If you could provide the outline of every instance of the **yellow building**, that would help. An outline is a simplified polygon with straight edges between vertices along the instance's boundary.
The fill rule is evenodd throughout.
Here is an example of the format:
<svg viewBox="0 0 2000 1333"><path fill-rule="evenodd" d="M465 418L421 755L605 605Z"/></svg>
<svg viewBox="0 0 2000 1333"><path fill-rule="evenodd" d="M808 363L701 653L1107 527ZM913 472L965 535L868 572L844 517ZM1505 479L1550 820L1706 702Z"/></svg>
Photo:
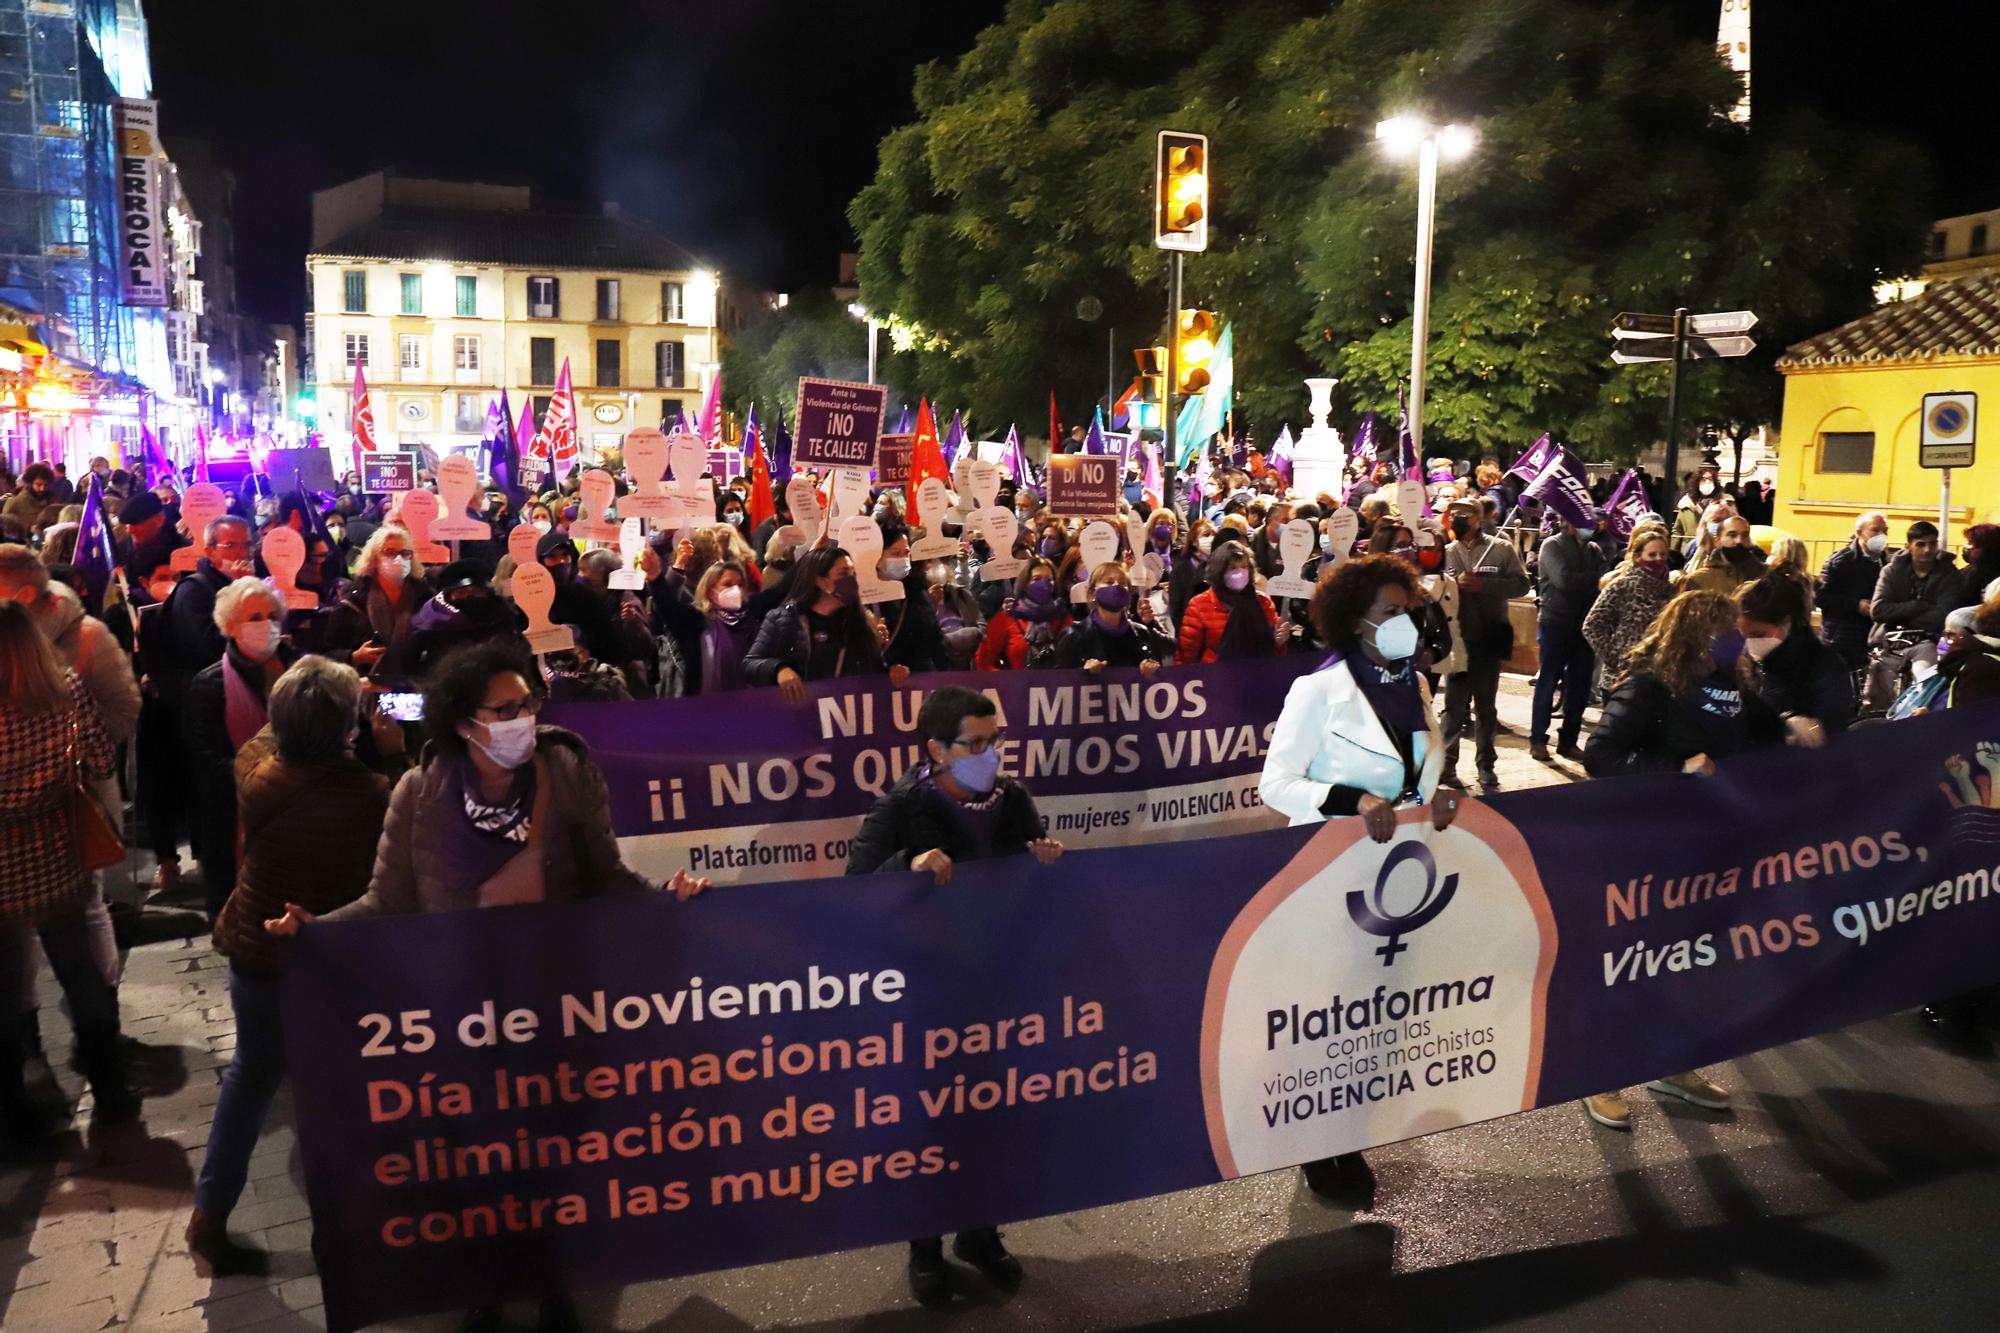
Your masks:
<svg viewBox="0 0 2000 1333"><path fill-rule="evenodd" d="M1981 396L1976 464L1952 473L1951 540L1956 543L1968 523L1991 520L2000 510L2000 271L1934 282L1919 295L1880 307L1865 317L1787 349L1776 365L1785 378L1776 525L1812 543L1817 560L1850 537L1857 514L1878 509L1890 518L1892 544L1901 544L1903 528L1916 519L1939 520L1941 473L1918 466L1919 415L1925 393L1968 390Z"/></svg>
<svg viewBox="0 0 2000 1333"><path fill-rule="evenodd" d="M314 195L312 244L306 260L309 300L304 339L322 429L331 444L346 444L356 364L366 373L378 440L387 448L433 445L440 453L470 451L481 438L489 401L507 389L515 415L529 401L538 423L566 357L576 393L581 451L585 460L618 443L630 428L698 412L700 396L719 361L718 348L738 319L717 275L674 242L607 209L602 215L552 213L531 208L528 189L404 178L379 172Z"/></svg>

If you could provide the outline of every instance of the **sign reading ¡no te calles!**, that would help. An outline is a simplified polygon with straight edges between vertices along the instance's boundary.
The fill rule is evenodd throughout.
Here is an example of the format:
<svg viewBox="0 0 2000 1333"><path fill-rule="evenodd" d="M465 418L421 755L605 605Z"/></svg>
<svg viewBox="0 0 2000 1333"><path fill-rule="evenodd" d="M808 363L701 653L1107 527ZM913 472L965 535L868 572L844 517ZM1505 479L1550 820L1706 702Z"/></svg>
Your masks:
<svg viewBox="0 0 2000 1333"><path fill-rule="evenodd" d="M120 205L119 228L122 299L125 306L166 306L171 303L166 271L165 230L159 196L158 161L162 155L157 130L157 103L150 100L120 98L115 104L115 120L119 160L118 190Z"/></svg>

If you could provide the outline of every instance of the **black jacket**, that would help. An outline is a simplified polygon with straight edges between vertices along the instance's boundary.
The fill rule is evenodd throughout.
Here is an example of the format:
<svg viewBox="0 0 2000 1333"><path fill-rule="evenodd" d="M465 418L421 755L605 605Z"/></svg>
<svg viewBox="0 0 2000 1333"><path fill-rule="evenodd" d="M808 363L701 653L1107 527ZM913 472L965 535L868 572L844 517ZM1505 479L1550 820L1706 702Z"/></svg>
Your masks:
<svg viewBox="0 0 2000 1333"><path fill-rule="evenodd" d="M1907 628L1934 635L1942 631L1946 616L1960 604L1961 575L1951 554L1940 553L1929 574L1919 579L1908 551L1900 553L1885 565L1874 589L1872 615L1875 624L1886 629Z"/></svg>
<svg viewBox="0 0 2000 1333"><path fill-rule="evenodd" d="M907 666L913 673L948 669L949 658L935 611L927 592L927 581L922 574L914 572L903 581L906 596L899 602L882 603L876 611L891 632L891 639L883 653L886 664Z"/></svg>
<svg viewBox="0 0 2000 1333"><path fill-rule="evenodd" d="M876 800L851 846L846 875L908 870L911 860L934 848L943 851L955 862L972 858L973 850L965 839L955 814L943 804L949 799L921 780L928 767L923 764L905 774L890 791ZM993 838L992 855L1011 855L1025 851L1029 843L1046 836L1046 825L1027 790L1012 779L1001 778L1002 807Z"/></svg>
<svg viewBox="0 0 2000 1333"><path fill-rule="evenodd" d="M1583 620L1596 599L1605 565L1603 553L1597 545L1570 534L1557 533L1541 543L1538 549L1537 566L1538 613L1542 626L1579 631Z"/></svg>
<svg viewBox="0 0 2000 1333"><path fill-rule="evenodd" d="M1088 612L1083 618L1068 629L1056 645L1056 665L1063 668L1079 668L1090 660L1100 660L1112 667L1137 667L1144 659L1172 663L1176 646L1162 634L1127 616L1128 633L1117 634L1105 631Z"/></svg>
<svg viewBox="0 0 2000 1333"><path fill-rule="evenodd" d="M164 641L155 645L160 651L149 654L149 663L154 671L164 669L171 679L160 683L182 689L193 676L221 660L227 641L212 620L217 595L231 580L203 558L192 575L176 584L163 609L166 620Z"/></svg>
<svg viewBox="0 0 2000 1333"><path fill-rule="evenodd" d="M1613 690L1585 746L1585 766L1592 778L1651 772L1676 773L1696 754L1719 760L1761 744L1776 743L1783 739L1783 724L1763 701L1747 690L1737 694L1715 679L1698 683L1685 695L1676 698L1664 683L1649 675L1632 673Z"/></svg>
<svg viewBox="0 0 2000 1333"><path fill-rule="evenodd" d="M797 604L785 604L772 611L764 620L742 665L745 681L755 685L775 685L782 669L789 667L804 679L811 680L808 670L811 653L806 615ZM846 658L838 674L842 677L883 674L886 669L874 633L863 623L856 622L850 632Z"/></svg>
<svg viewBox="0 0 2000 1333"><path fill-rule="evenodd" d="M377 586L375 578L358 578L346 589L330 611L321 638L321 653L338 661L350 662L353 650L369 642L375 631L368 612L369 591ZM412 576L399 589L396 610L396 632L370 675L388 679L410 676L411 670L412 621L433 593L425 580Z"/></svg>
<svg viewBox="0 0 2000 1333"><path fill-rule="evenodd" d="M1837 645L1864 641L1870 628L1871 618L1860 611L1858 603L1872 599L1883 568L1883 561L1869 554L1855 542L1851 541L1829 557L1820 573L1818 603L1823 630L1828 641Z"/></svg>
<svg viewBox="0 0 2000 1333"><path fill-rule="evenodd" d="M1761 681L1757 694L1781 718L1799 715L1816 719L1829 732L1843 732L1851 723L1855 709L1851 672L1845 662L1813 632L1808 624L1795 627L1785 641L1758 664Z"/></svg>

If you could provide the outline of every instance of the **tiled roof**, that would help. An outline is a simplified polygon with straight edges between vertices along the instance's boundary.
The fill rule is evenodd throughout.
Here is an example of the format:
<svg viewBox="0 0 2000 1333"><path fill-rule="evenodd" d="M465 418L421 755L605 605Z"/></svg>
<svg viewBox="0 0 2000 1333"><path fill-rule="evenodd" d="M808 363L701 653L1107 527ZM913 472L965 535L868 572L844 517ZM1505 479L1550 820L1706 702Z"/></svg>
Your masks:
<svg viewBox="0 0 2000 1333"><path fill-rule="evenodd" d="M2000 273L1987 272L1933 285L1916 297L1883 306L1868 315L1788 348L1776 364L1780 371L1805 367L1923 360L1945 356L2000 356Z"/></svg>
<svg viewBox="0 0 2000 1333"><path fill-rule="evenodd" d="M693 255L674 241L624 219L585 214L571 215L532 211L418 209L393 207L316 249L315 253L343 258L454 262L464 264L683 271L701 267Z"/></svg>

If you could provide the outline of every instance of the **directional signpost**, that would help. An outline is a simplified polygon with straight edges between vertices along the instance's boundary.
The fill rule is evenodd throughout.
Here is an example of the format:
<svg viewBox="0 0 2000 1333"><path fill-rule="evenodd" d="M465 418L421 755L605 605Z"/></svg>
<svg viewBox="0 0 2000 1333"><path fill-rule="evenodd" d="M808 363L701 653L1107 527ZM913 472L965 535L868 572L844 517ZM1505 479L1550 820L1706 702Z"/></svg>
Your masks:
<svg viewBox="0 0 2000 1333"><path fill-rule="evenodd" d="M1758 322L1752 311L1738 311L1691 314L1683 307L1670 314L1623 312L1614 319L1612 361L1622 365L1665 361L1671 364L1665 470L1669 488L1679 484L1678 461L1678 434L1680 369L1683 361L1740 357L1754 350L1757 343L1746 335Z"/></svg>

